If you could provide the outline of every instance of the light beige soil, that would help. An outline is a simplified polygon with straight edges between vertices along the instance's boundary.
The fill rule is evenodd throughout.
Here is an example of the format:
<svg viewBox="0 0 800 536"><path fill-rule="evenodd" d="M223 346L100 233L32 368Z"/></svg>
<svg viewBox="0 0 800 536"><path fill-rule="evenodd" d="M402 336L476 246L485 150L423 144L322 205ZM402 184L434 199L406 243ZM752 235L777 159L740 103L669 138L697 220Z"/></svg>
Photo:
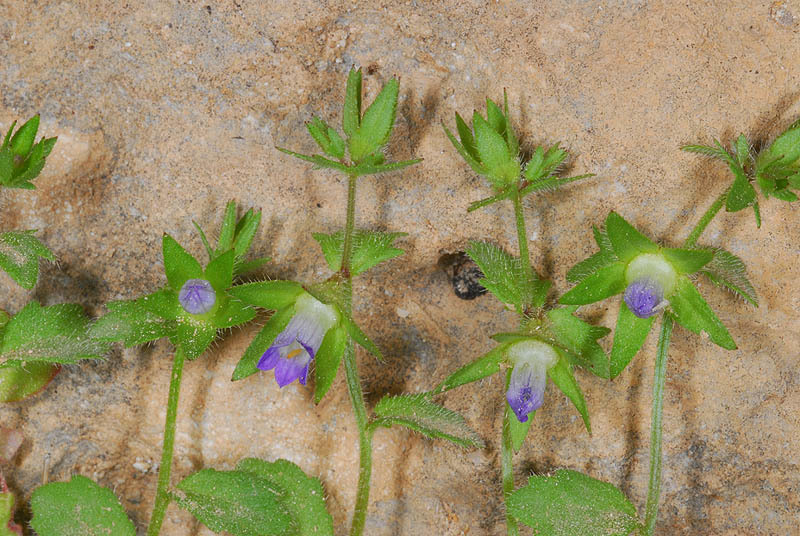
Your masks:
<svg viewBox="0 0 800 536"><path fill-rule="evenodd" d="M560 140L574 154L570 173L597 173L593 180L529 200L526 216L536 267L566 291L565 270L594 251L590 231L612 208L661 241L677 244L730 179L724 166L678 151L683 143L731 140L741 131L762 142L800 116L800 2L555 1L323 2L221 1L3 0L0 11L0 125L41 112L43 134L60 138L35 191L3 193L2 229L37 228L60 262L44 268L39 286L28 294L1 274L2 307L16 312L29 300L81 302L96 316L106 301L139 296L164 284L159 238L166 230L198 255L202 249L190 220L215 228L227 199L264 210L264 225L254 249L273 258L265 275L311 281L329 275L311 231L333 231L343 224L345 189L341 179L280 154L272 146L314 151L303 125L315 113L337 125L346 73L353 64L365 67L366 103L391 75L401 78L401 101L390 149L392 158L423 157L425 162L404 172L362 180L357 225L410 233L402 242L408 253L361 278L356 285L356 316L387 356L385 367L360 354L360 364L370 404L386 393L424 390L491 347L487 334L514 328L514 318L487 295L469 303L458 299L436 262L442 254L462 250L469 239L489 239L515 252L512 212L504 204L467 214L466 206L491 192L456 155L438 123L454 124L454 111L467 114L507 88L515 122L526 146ZM763 227L758 231L750 214L721 215L703 236L703 245L725 247L744 258L762 303L757 310L703 281L699 285L738 342L739 350L727 352L679 328L673 336L665 401L665 453L660 535L791 535L800 523L800 315L800 207L773 200L762 203ZM68 367L41 396L0 408L0 425L21 428L27 439L13 466L4 469L11 486L27 501L47 462L51 481L83 473L115 491L141 531L146 526L154 495L171 355L167 342L152 347L114 351L107 361ZM270 372L231 384L231 371L258 327L252 324L227 336L212 353L187 366L181 398L174 477L180 478L202 467L231 468L241 457L288 458L323 481L339 536L347 532L357 476L356 431L342 377L317 408L310 389L294 385L279 392ZM505 532L498 474L502 382L498 376L443 397L487 439L487 449L471 452L396 430L377 432L368 535L499 535ZM565 466L617 484L642 508L646 492L654 335L626 373L611 383L578 372L592 415L594 436L588 437L574 408L552 387L516 462L519 479ZM210 533L173 505L162 533L179 536ZM614 301L583 310L586 317L613 327L616 305Z"/></svg>

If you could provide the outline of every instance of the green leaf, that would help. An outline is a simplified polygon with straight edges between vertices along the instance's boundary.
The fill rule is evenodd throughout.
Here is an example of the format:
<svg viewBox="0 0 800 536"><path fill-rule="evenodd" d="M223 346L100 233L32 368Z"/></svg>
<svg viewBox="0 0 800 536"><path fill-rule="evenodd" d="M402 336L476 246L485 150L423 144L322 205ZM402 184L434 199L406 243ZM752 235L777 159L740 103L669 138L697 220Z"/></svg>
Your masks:
<svg viewBox="0 0 800 536"><path fill-rule="evenodd" d="M33 235L34 231L13 231L0 234L0 267L8 273L10 277L24 288L31 289L35 286L38 276L40 257L51 261L55 260L54 254Z"/></svg>
<svg viewBox="0 0 800 536"><path fill-rule="evenodd" d="M774 142L766 150L759 154L757 161L759 170L763 168L763 164L768 161L778 158L778 164L787 165L795 163L800 157L800 127L795 122L789 128L776 138Z"/></svg>
<svg viewBox="0 0 800 536"><path fill-rule="evenodd" d="M686 145L681 147L681 150L700 154L722 160L728 163L733 160L732 156L723 148L719 142L715 140L716 147L701 145Z"/></svg>
<svg viewBox="0 0 800 536"><path fill-rule="evenodd" d="M625 262L616 262L606 265L582 279L580 283L558 299L560 303L570 305L580 305L593 303L623 292L626 286L624 276L626 266Z"/></svg>
<svg viewBox="0 0 800 536"><path fill-rule="evenodd" d="M744 134L740 134L736 141L735 147L736 151L737 161L740 167L744 167L750 158L750 146L748 141Z"/></svg>
<svg viewBox="0 0 800 536"><path fill-rule="evenodd" d="M262 215L261 211L256 211L249 209L241 219L237 223L233 247L238 264L250 248L261 221Z"/></svg>
<svg viewBox="0 0 800 536"><path fill-rule="evenodd" d="M354 136L359 127L361 122L362 76L361 69L357 70L353 68L349 73L346 88L343 115L343 130L348 137Z"/></svg>
<svg viewBox="0 0 800 536"><path fill-rule="evenodd" d="M43 362L33 362L27 363L16 362L0 369L0 402L12 402L21 400L35 394L44 388L54 377L60 369L60 365ZM0 516L0 529L2 529L2 522Z"/></svg>
<svg viewBox="0 0 800 536"><path fill-rule="evenodd" d="M554 174L568 156L568 152L560 148L557 142L545 152L542 147L537 147L533 156L526 166L525 171L525 176L528 181L535 182Z"/></svg>
<svg viewBox="0 0 800 536"><path fill-rule="evenodd" d="M347 332L352 339L380 361L383 361L383 357L377 345L366 336L353 319L342 313L341 316L341 322Z"/></svg>
<svg viewBox="0 0 800 536"><path fill-rule="evenodd" d="M662 248L661 253L672 265L679 274L692 274L698 271L712 260L714 254L713 250L707 249Z"/></svg>
<svg viewBox="0 0 800 536"><path fill-rule="evenodd" d="M513 184L504 189L498 194L471 203L466 212L472 212L478 209L503 200L511 198L518 190L517 185Z"/></svg>
<svg viewBox="0 0 800 536"><path fill-rule="evenodd" d="M223 221L217 242L217 246L215 256L221 255L222 253L226 252L232 248L234 236L236 231L236 204L233 200L227 203L224 216Z"/></svg>
<svg viewBox="0 0 800 536"><path fill-rule="evenodd" d="M500 371L500 365L506 358L505 351L509 344L500 344L481 357L462 367L450 375L431 392L435 395L466 384L480 380Z"/></svg>
<svg viewBox="0 0 800 536"><path fill-rule="evenodd" d="M411 429L431 438L445 439L465 448L475 447L482 448L484 444L480 437L467 425L464 419L460 414L433 403L425 393L410 395L387 396L381 399L375 408L375 412L380 418L375 421L377 425L388 427L395 425L400 425Z"/></svg>
<svg viewBox="0 0 800 536"><path fill-rule="evenodd" d="M464 123L464 128L466 128L469 133L468 141L472 144L469 148L465 145L460 144L447 127L442 122L442 126L448 138L461 156L470 166L475 172L481 175L485 175L488 171L486 167L479 160L474 140L471 133ZM459 125L459 119L463 124L463 121L457 113L457 125ZM462 141L464 140L464 136L462 134ZM459 127L459 132L461 131Z"/></svg>
<svg viewBox="0 0 800 536"><path fill-rule="evenodd" d="M213 258L215 255L214 251L209 242L202 228L196 221L192 221L192 223L198 232L200 236L202 242L209 258Z"/></svg>
<svg viewBox="0 0 800 536"><path fill-rule="evenodd" d="M460 115L456 111L456 121L457 131L463 148L478 166L480 160L478 154L474 136L470 127L466 123Z"/></svg>
<svg viewBox="0 0 800 536"><path fill-rule="evenodd" d="M621 299L610 360L610 378L615 378L624 370L643 345L651 328L655 315L648 318L639 318L630 310L624 300Z"/></svg>
<svg viewBox="0 0 800 536"><path fill-rule="evenodd" d="M658 251L658 246L640 232L617 213L612 211L607 217L605 223L605 229L615 253L621 262L629 262L636 256L643 253L654 253Z"/></svg>
<svg viewBox="0 0 800 536"><path fill-rule="evenodd" d="M315 389L315 403L318 404L322 399L330 388L337 374L347 342L347 331L338 326L337 328L329 329L325 335L314 359Z"/></svg>
<svg viewBox="0 0 800 536"><path fill-rule="evenodd" d="M595 174L590 173L571 177L562 178L553 176L537 181L526 186L520 190L520 195L523 197L533 192L542 193L555 191L567 184L595 176Z"/></svg>
<svg viewBox="0 0 800 536"><path fill-rule="evenodd" d="M197 359L210 345L216 337L217 330L214 326L209 324L191 321L179 322L175 334L171 336L173 344L181 349L189 360Z"/></svg>
<svg viewBox="0 0 800 536"><path fill-rule="evenodd" d="M246 350L236 367L232 377L232 381L241 380L257 372L257 363L270 346L275 339L285 329L295 312L293 301L291 304L286 307L279 310L271 316L269 320L254 338Z"/></svg>
<svg viewBox="0 0 800 536"><path fill-rule="evenodd" d="M237 536L263 536L267 535L286 536L299 533L297 524L288 508L283 504L291 500L286 491L271 480L250 472L238 470L232 471L219 471L212 469L203 469L182 480L177 486L178 493L173 494L175 501L183 508L189 511L208 528L216 532L226 531Z"/></svg>
<svg viewBox="0 0 800 536"><path fill-rule="evenodd" d="M521 259L513 257L494 245L484 242L471 242L466 252L482 271L484 276L479 283L504 303L513 305L519 310L523 310L529 303L538 306L543 304L550 286L550 281L536 279L528 281Z"/></svg>
<svg viewBox="0 0 800 536"><path fill-rule="evenodd" d="M390 233L374 231L356 230L353 235L353 241L351 263L351 273L354 277L364 272L375 265L403 254L404 250L394 247L393 243L397 238L406 236L406 233ZM318 233L313 234L314 239L319 243L327 263L332 271L338 272L341 266L344 244L344 232L340 231L332 234Z"/></svg>
<svg viewBox="0 0 800 536"><path fill-rule="evenodd" d="M257 313L254 308L236 299L229 296L222 296L220 306L215 313L211 321L212 325L217 329L226 329L244 324L254 319Z"/></svg>
<svg viewBox="0 0 800 536"><path fill-rule="evenodd" d="M170 289L163 289L157 292L135 300L127 301L115 301L107 304L108 313L99 319L91 328L90 333L91 337L108 342L122 342L127 348L159 339L174 334L177 327L176 318L180 308L176 293Z"/></svg>
<svg viewBox="0 0 800 536"><path fill-rule="evenodd" d="M519 521L532 528L539 536L628 536L642 526L638 519L636 509L620 490L611 485L575 471L563 469L558 471L552 476L531 476L527 484L513 493L505 502L510 513Z"/></svg>
<svg viewBox="0 0 800 536"><path fill-rule="evenodd" d="M593 226L594 237L600 249L600 251L578 263L569 270L567 274L567 281L574 283L578 283L590 275L609 264L618 260L611 243L606 232L595 226Z"/></svg>
<svg viewBox="0 0 800 536"><path fill-rule="evenodd" d="M110 490L100 486L88 478L76 475L68 482L57 482L48 484L38 488L34 491L31 501L33 516L31 526L39 536L135 536L136 532L133 524L128 518L114 493Z"/></svg>
<svg viewBox="0 0 800 536"><path fill-rule="evenodd" d="M581 415L588 433L591 435L591 426L588 411L584 397L576 380L573 374L572 367L569 363L564 355L561 355L559 360L556 365L548 370L548 375L555 384L572 402Z"/></svg>
<svg viewBox="0 0 800 536"><path fill-rule="evenodd" d="M324 499L325 493L319 479L307 476L297 465L286 460L279 459L272 463L253 458L248 458L239 462L237 470L248 472L270 481L287 492L281 502L290 513L297 526L297 536L333 536L334 532L332 519L326 508Z"/></svg>
<svg viewBox="0 0 800 536"><path fill-rule="evenodd" d="M43 307L34 301L28 304L19 312L11 318L5 327L0 349L0 366L12 366L16 364L35 362L62 363L75 363L82 359L101 359L108 348L108 344L89 337L89 320L84 314L82 307L76 304L61 304Z"/></svg>
<svg viewBox="0 0 800 536"><path fill-rule="evenodd" d="M277 146L276 149L284 153L297 158L314 164L314 169L334 169L346 174L350 172L351 168L339 162L327 159L319 155L307 155L291 151Z"/></svg>
<svg viewBox="0 0 800 536"><path fill-rule="evenodd" d="M508 98L506 90L504 88L504 115L506 131L505 132L505 136L509 149L510 154L514 156L518 155L519 151L519 142L514 130L511 120L508 103Z"/></svg>
<svg viewBox="0 0 800 536"><path fill-rule="evenodd" d="M492 128L499 134L505 138L506 128L506 119L501 109L495 102L488 98L486 99L487 115L487 121Z"/></svg>
<svg viewBox="0 0 800 536"><path fill-rule="evenodd" d="M502 135L495 131L476 111L473 117L473 125L475 132L476 148L481 160L487 171L486 176L495 188L502 188L515 182L519 175L519 163L510 153L506 142Z"/></svg>
<svg viewBox="0 0 800 536"><path fill-rule="evenodd" d="M344 157L345 144L342 138L333 128L329 126L321 119L315 116L310 123L306 124L307 129L313 138L324 152L333 158L340 159Z"/></svg>
<svg viewBox="0 0 800 536"><path fill-rule="evenodd" d="M358 164L367 156L373 153L387 143L395 120L399 87L399 81L393 78L387 82L378 95L362 116L360 127L349 138L349 148L351 159Z"/></svg>
<svg viewBox="0 0 800 536"><path fill-rule="evenodd" d="M758 300L754 289L747 276L745 264L740 258L725 250L721 249L714 249L712 260L706 265L702 271L712 282L729 290L742 297L754 306L758 306Z"/></svg>
<svg viewBox="0 0 800 536"><path fill-rule="evenodd" d="M273 280L275 281L264 281L238 285L230 289L228 293L232 296L248 304L253 305L269 310L280 310L294 304L297 299L304 291L301 285L292 281Z"/></svg>
<svg viewBox="0 0 800 536"><path fill-rule="evenodd" d="M162 244L165 271L167 279L170 285L175 291L179 291L185 282L190 279L199 278L203 278L203 269L197 260L191 255L176 241L169 234L164 234Z"/></svg>
<svg viewBox="0 0 800 536"><path fill-rule="evenodd" d="M24 157L29 154L33 146L40 121L38 114L31 118L18 129L15 134L11 137L9 146L12 153L16 156Z"/></svg>
<svg viewBox="0 0 800 536"><path fill-rule="evenodd" d="M226 289L230 288L233 283L233 272L235 252L231 249L227 249L225 253L223 253L215 258L209 263L204 272L204 279L208 280L218 295L222 294Z"/></svg>
<svg viewBox="0 0 800 536"><path fill-rule="evenodd" d="M729 212L735 212L743 209L749 206L755 201L756 195L755 190L742 169L736 164L731 164L730 167L734 174L735 178L727 197L726 204L726 210Z"/></svg>
<svg viewBox="0 0 800 536"><path fill-rule="evenodd" d="M609 360L604 350L596 341L608 334L610 330L604 327L593 326L574 316L577 307L572 306L562 308L552 309L547 312L547 317L550 321L550 329L553 333L559 346L568 351L571 357L577 358L577 364L589 370L596 375L603 378L609 378Z"/></svg>
<svg viewBox="0 0 800 536"><path fill-rule="evenodd" d="M706 332L714 343L726 349L733 350L738 348L728 331L705 301L689 279L684 276L678 278L675 290L670 298L670 305L675 314L676 320L679 324L693 332L698 334L702 331Z"/></svg>

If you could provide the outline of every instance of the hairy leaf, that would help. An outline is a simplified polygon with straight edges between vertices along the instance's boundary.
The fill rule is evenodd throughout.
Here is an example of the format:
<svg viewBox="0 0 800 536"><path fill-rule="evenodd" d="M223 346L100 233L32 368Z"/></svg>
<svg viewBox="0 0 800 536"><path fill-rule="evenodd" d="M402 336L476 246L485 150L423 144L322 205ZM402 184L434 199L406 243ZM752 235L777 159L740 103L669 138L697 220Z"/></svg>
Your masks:
<svg viewBox="0 0 800 536"><path fill-rule="evenodd" d="M52 261L56 259L53 253L36 238L32 231L13 231L0 234L0 267L8 273L10 277L24 288L31 289L35 286L38 276L40 257Z"/></svg>
<svg viewBox="0 0 800 536"><path fill-rule="evenodd" d="M445 439L465 448L474 447L483 447L483 442L480 438L466 423L460 414L438 405L432 402L426 393L411 395L388 396L381 399L375 408L375 413L381 418L376 421L379 425L389 427L393 425L399 425L409 428L429 437Z"/></svg>
<svg viewBox="0 0 800 536"><path fill-rule="evenodd" d="M737 256L723 249L714 249L712 260L706 265L702 271L712 282L729 290L740 296L753 305L758 306L758 299L754 289L747 276L746 269L743 261Z"/></svg>
<svg viewBox="0 0 800 536"><path fill-rule="evenodd" d="M351 263L351 274L355 276L360 274L380 263L403 254L404 250L394 247L393 242L398 238L406 235L406 233L390 233L374 231L358 230L353 233L353 239ZM319 243L330 269L335 272L340 271L344 246L344 232L340 231L332 234L317 233L313 234L314 239Z"/></svg>

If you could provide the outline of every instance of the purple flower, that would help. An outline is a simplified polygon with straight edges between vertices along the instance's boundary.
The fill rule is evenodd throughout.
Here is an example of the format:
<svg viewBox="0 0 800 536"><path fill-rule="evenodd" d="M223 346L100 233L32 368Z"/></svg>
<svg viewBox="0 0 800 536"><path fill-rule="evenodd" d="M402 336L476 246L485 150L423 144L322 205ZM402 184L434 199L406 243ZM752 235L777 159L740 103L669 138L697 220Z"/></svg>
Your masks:
<svg viewBox="0 0 800 536"><path fill-rule="evenodd" d="M666 306L663 287L656 281L648 277L643 277L630 283L627 287L624 294L624 300L628 307L634 315L640 318L648 318L655 314Z"/></svg>
<svg viewBox="0 0 800 536"><path fill-rule="evenodd" d="M202 279L188 279L180 289L178 298L181 305L186 312L196 315L207 313L212 309L216 301L216 293L209 281Z"/></svg>
<svg viewBox="0 0 800 536"><path fill-rule="evenodd" d="M546 385L547 371L558 362L559 356L551 346L538 340L526 340L511 345L507 351L507 355L513 367L506 396L509 405L514 412L519 422L526 422L530 413L542 406Z"/></svg>
<svg viewBox="0 0 800 536"><path fill-rule="evenodd" d="M286 327L275 339L272 344L262 356L257 365L258 369L266 371L275 368L275 380L281 388L297 380L305 386L310 364L317 352L327 331L338 323L340 317L334 307L327 305L304 293L295 302L295 314Z"/></svg>

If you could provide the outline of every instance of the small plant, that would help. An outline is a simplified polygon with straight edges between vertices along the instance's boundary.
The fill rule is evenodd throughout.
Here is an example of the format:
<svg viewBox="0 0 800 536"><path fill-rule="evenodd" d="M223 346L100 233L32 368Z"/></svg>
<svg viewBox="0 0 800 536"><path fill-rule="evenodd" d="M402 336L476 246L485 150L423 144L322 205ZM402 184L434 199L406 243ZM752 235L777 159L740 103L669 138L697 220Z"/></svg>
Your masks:
<svg viewBox="0 0 800 536"><path fill-rule="evenodd" d="M552 284L538 275L531 264L524 214L523 200L528 194L553 190L591 175L562 178L558 173L569 154L556 144L548 149L536 146L528 162L520 163L519 144L510 120L507 95L502 108L487 98L487 117L474 113L471 127L456 113L457 138L444 126L447 136L473 170L487 179L495 191L495 195L472 204L469 211L508 199L513 203L520 257L514 257L488 242L472 242L466 252L481 269L484 277L479 282L498 299L517 312L520 327L514 332L496 334L491 337L499 344L488 353L450 375L432 393L437 394L500 372L505 374L505 396L507 403L504 413L501 445L503 494L506 501L514 493L513 456L521 447L527 435L534 412L542 406L548 377L573 403L581 415L587 430L591 432L587 405L573 372L575 366L583 367L603 378L609 378L608 358L596 340L610 332L605 328L593 326L574 316L576 307L557 307L549 298ZM526 521L509 507L506 514L507 534L519 535L518 521Z"/></svg>

